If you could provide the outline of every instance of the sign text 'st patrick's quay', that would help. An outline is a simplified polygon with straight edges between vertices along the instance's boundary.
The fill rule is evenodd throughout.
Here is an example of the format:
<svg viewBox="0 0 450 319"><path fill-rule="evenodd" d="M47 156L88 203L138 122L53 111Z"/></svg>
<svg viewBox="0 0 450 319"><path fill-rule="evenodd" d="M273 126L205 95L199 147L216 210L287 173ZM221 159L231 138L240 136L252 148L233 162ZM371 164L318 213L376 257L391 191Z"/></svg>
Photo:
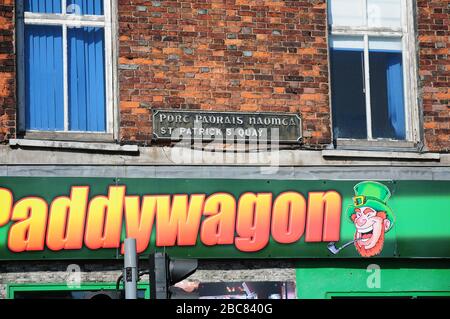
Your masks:
<svg viewBox="0 0 450 319"><path fill-rule="evenodd" d="M295 143L299 142L302 136L301 131L301 119L299 115L286 113L253 113L221 112L199 111L188 111L154 110L153 119L154 138L159 139L178 140L186 137L193 139L208 140L220 138L225 139L231 138L241 140L249 139L266 140L275 140L279 142L290 143Z"/></svg>

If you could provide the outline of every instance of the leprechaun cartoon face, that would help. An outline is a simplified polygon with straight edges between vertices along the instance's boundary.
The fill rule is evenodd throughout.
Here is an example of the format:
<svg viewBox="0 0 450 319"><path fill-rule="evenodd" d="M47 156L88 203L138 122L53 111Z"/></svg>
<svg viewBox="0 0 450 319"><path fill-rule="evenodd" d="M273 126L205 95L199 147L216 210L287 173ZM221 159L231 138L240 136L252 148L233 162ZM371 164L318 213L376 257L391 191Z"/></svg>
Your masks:
<svg viewBox="0 0 450 319"><path fill-rule="evenodd" d="M349 207L347 213L349 217L354 224L356 229L355 236L355 247L359 254L364 257L371 257L380 254L383 248L386 233L392 228L394 221L394 215L387 202L391 195L389 189L383 184L375 182L362 182L354 187L355 193L355 197L353 197L353 205Z"/></svg>

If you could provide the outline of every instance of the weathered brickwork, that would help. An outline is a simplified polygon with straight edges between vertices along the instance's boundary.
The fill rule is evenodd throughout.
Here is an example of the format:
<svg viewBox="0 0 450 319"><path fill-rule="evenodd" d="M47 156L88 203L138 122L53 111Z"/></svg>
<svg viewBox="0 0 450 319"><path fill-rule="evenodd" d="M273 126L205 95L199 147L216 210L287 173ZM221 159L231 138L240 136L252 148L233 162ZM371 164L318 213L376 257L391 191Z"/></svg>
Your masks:
<svg viewBox="0 0 450 319"><path fill-rule="evenodd" d="M120 0L119 10L120 38L120 96L122 140L130 140L142 143L149 143L151 139L151 108L171 108L217 110L297 112L303 115L305 144L313 147L331 143L328 86L326 0L293 1L267 0L160 0L150 1L140 0L132 1Z"/></svg>
<svg viewBox="0 0 450 319"><path fill-rule="evenodd" d="M221 110L300 112L304 119L305 147L320 148L331 142L329 106L326 28L326 0L152 0L118 0L119 40L119 86L121 141L150 145L152 135L151 108L171 108ZM423 111L425 143L429 151L450 152L449 64L450 38L449 0L417 0L417 15L419 63L420 100ZM0 0L0 144L15 136L17 127L16 76L14 32L14 0Z"/></svg>
<svg viewBox="0 0 450 319"><path fill-rule="evenodd" d="M0 143L1 143L10 138L15 136L16 128L16 100L15 96L16 92L15 87L15 72L14 27L14 0L0 0Z"/></svg>
<svg viewBox="0 0 450 319"><path fill-rule="evenodd" d="M426 144L430 150L444 152L450 151L450 38L450 0L418 0L418 22L420 78L422 91L422 98L424 117L424 132L426 140Z"/></svg>

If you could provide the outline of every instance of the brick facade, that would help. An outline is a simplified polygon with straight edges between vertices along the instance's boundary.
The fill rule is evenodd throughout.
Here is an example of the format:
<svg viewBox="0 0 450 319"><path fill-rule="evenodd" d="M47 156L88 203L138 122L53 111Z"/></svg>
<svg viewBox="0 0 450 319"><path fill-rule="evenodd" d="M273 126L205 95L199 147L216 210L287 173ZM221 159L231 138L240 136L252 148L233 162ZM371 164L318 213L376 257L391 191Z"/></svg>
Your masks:
<svg viewBox="0 0 450 319"><path fill-rule="evenodd" d="M330 143L330 119L329 115L326 10L326 0L297 1L228 0L160 1L147 1L139 0L132 5L119 5L120 41L120 87L122 139L145 143L151 140L151 108L173 108L215 110L300 112L304 119L304 133L306 145L317 146ZM130 2L120 0L121 4Z"/></svg>
<svg viewBox="0 0 450 319"><path fill-rule="evenodd" d="M0 0L0 143L15 136L16 128L16 106L15 73L14 24L14 0Z"/></svg>
<svg viewBox="0 0 450 319"><path fill-rule="evenodd" d="M151 144L151 108L171 108L217 110L299 112L304 120L305 148L321 148L331 143L328 72L326 13L326 0L292 1L270 0L166 0L119 0L119 36L120 140L125 143ZM418 18L420 102L423 110L425 144L429 151L450 152L449 67L449 0L417 0ZM14 0L0 0L0 143L15 136L17 126L14 39Z"/></svg>
<svg viewBox="0 0 450 319"><path fill-rule="evenodd" d="M444 152L450 152L450 59L450 1L446 0L417 0L418 12L419 63L419 72L422 92L422 96L424 123L424 132L427 146L430 150Z"/></svg>

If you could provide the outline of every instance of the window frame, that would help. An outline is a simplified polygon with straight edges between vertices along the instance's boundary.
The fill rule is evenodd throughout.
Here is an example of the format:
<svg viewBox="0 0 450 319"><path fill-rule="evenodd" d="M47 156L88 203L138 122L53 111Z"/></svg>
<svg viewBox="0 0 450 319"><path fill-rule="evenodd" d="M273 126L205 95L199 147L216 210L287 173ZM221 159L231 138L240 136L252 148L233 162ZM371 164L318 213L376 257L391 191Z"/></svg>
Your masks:
<svg viewBox="0 0 450 319"><path fill-rule="evenodd" d="M116 20L117 12L117 0L104 0L103 15L86 15L78 16L71 14L67 14L67 0L61 0L62 13L33 13L24 11L24 1L18 0L16 4L17 73L18 85L18 131L28 138L67 140L90 140L110 141L118 138L118 104L116 96L118 88L116 83L117 75L117 24ZM27 130L26 126L25 71L25 46L24 42L25 30L25 25L50 25L62 27L63 59L64 131ZM68 72L68 46L67 31L68 27L99 27L104 29L105 67L105 104L106 132L69 131Z"/></svg>
<svg viewBox="0 0 450 319"><path fill-rule="evenodd" d="M347 145L355 143L360 144L370 143L371 145L378 144L382 147L385 147L386 142L397 145L403 148L413 148L421 142L418 96L418 84L417 59L415 29L415 1L405 0L401 0L402 28L388 27L377 28L373 27L335 26L331 24L331 18L327 10L328 40L329 58L329 75L330 83L334 80L331 77L331 47L330 43L333 36L362 36L364 40L364 66L366 95L365 93L366 105L367 139L337 138L336 142L339 147L340 144ZM405 122L406 136L405 140L400 140L380 138L373 138L372 131L372 122L371 103L370 80L369 39L372 37L400 38L402 43L403 75L404 85L403 92L404 96ZM365 23L369 17L367 16L368 0L363 0ZM333 111L333 102L330 98L331 114ZM327 1L327 9L328 9L331 1ZM331 84L329 87L331 97L332 91Z"/></svg>

